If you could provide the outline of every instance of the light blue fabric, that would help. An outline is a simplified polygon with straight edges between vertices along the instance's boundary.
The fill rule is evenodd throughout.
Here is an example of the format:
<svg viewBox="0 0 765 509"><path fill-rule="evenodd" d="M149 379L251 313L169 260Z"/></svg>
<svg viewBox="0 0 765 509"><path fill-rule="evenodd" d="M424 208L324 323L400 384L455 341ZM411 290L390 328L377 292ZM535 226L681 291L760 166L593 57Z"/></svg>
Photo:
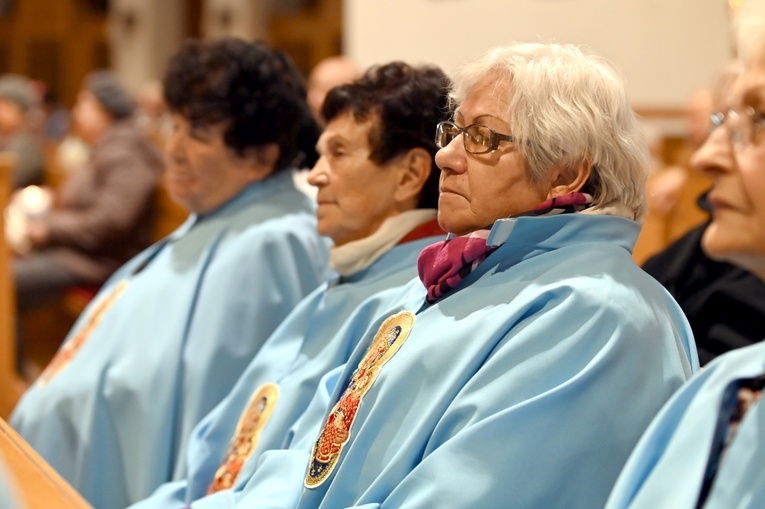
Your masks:
<svg viewBox="0 0 765 509"><path fill-rule="evenodd" d="M285 447L286 432L303 412L310 401L322 376L335 367L343 364L373 318L381 313L380 300L371 296L383 290L403 285L417 276L417 255L426 246L443 239L444 234L405 243L392 248L365 270L337 281L325 284L303 300L268 340L250 364L229 395L197 427L191 437L188 456L188 473L187 479L160 487L154 495L132 507L136 509L162 508L175 509L203 497L228 447L242 413L259 387L270 382L278 384L279 394L275 408L260 436L258 446L239 476L234 490L241 488L252 473L260 455L266 451ZM352 324L345 326L344 320L363 302ZM209 499L215 500L234 494L219 494Z"/></svg>
<svg viewBox="0 0 765 509"><path fill-rule="evenodd" d="M336 402L367 349L376 330L369 330L350 358L331 397L320 393L296 426L292 448L263 455L236 508L293 507L307 508L372 507L432 507L601 508L627 456L658 409L698 366L693 338L684 315L666 291L633 263L630 253L640 226L621 217L569 214L550 217L526 217L500 221L490 238L495 244L507 240L450 294L432 306L424 305L425 290L418 281L406 286L387 316L403 309L417 314L410 335L383 368L362 401L337 465L324 483L310 490L302 486L308 465L307 459L322 424L308 415L328 415L327 405ZM332 391L333 383L319 386Z"/></svg>
<svg viewBox="0 0 765 509"><path fill-rule="evenodd" d="M4 465L0 464L0 509L20 509L21 506L18 500L16 489L12 485L11 479L9 478Z"/></svg>
<svg viewBox="0 0 765 509"><path fill-rule="evenodd" d="M319 285L327 273L328 243L317 234L313 203L295 188L288 170L251 185L222 207L202 217L193 216L166 240L148 249L113 276L69 333L69 342L83 326L94 307L122 281L127 281L127 291L103 314L103 320L71 362L44 387L38 383L25 394L10 419L12 426L97 509L122 508L147 496L159 485L183 474L183 447L193 426L225 396L266 339L299 301Z"/></svg>
<svg viewBox="0 0 765 509"><path fill-rule="evenodd" d="M627 508L666 508L679 509L696 507L712 443L724 390L733 380L761 376L765 371L765 344L760 343L719 356L678 392L655 419L638 444L621 474L607 504L608 509ZM765 409L761 400L750 408L740 425L736 436L725 454L703 509L759 509L765 507Z"/></svg>

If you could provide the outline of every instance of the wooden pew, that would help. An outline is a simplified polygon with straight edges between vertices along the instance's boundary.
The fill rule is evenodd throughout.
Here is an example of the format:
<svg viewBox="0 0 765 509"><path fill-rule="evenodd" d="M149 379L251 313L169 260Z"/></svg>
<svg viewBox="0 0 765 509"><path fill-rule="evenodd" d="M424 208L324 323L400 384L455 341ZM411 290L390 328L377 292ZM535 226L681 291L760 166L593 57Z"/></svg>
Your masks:
<svg viewBox="0 0 765 509"><path fill-rule="evenodd" d="M6 241L4 226L4 221L0 221L0 417L7 418L26 387L26 385L16 368L15 294L11 268L12 255ZM5 211L11 192L11 176L14 165L14 160L12 155L0 152L0 211Z"/></svg>
<svg viewBox="0 0 765 509"><path fill-rule="evenodd" d="M6 421L0 418L0 455L3 461L4 470L10 477L9 482L15 489L25 509L93 509L90 505L49 465L9 426Z"/></svg>

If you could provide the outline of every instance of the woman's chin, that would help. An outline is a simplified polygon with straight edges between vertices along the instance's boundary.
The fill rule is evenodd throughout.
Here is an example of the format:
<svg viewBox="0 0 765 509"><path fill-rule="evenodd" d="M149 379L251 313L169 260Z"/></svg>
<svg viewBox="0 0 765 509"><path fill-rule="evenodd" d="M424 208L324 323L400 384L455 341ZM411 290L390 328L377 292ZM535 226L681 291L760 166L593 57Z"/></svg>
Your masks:
<svg viewBox="0 0 765 509"><path fill-rule="evenodd" d="M178 203L188 210L193 212L196 211L194 195L189 188L182 186L174 186L167 184L166 189L168 194L172 200Z"/></svg>
<svg viewBox="0 0 765 509"><path fill-rule="evenodd" d="M727 256L729 256L732 252L730 244L730 239L726 239L725 233L716 225L713 223L708 226L703 235L701 241L701 246L705 254L710 258L721 261L725 261Z"/></svg>
<svg viewBox="0 0 765 509"><path fill-rule="evenodd" d="M750 271L754 262L759 262L758 265L765 262L765 246L757 240L757 236L742 236L740 229L722 226L713 221L706 229L701 241L702 249L707 256L715 260L734 264Z"/></svg>

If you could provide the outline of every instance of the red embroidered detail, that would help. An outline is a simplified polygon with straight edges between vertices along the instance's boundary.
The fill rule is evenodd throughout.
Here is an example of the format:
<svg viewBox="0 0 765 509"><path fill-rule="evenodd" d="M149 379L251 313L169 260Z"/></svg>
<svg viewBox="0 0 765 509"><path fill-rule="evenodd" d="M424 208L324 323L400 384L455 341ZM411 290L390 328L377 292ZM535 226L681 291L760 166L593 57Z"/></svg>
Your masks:
<svg viewBox="0 0 765 509"><path fill-rule="evenodd" d="M308 471L304 483L307 488L313 488L322 484L330 475L351 435L351 429L363 397L373 384L383 366L398 350L406 340L414 323L415 314L407 312L401 312L388 318L381 326L367 352L352 375L348 385L328 416L313 450Z"/></svg>

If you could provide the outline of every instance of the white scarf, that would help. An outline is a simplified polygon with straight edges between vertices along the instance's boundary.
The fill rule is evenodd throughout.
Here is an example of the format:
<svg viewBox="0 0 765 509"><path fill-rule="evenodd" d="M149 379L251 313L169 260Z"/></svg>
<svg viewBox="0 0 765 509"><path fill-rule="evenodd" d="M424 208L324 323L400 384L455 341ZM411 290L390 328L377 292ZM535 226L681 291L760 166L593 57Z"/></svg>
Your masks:
<svg viewBox="0 0 765 509"><path fill-rule="evenodd" d="M438 212L434 209L416 209L401 213L386 219L374 233L366 237L331 249L329 262L332 269L342 276L354 274L368 267L394 246L413 229L422 224L436 218Z"/></svg>

